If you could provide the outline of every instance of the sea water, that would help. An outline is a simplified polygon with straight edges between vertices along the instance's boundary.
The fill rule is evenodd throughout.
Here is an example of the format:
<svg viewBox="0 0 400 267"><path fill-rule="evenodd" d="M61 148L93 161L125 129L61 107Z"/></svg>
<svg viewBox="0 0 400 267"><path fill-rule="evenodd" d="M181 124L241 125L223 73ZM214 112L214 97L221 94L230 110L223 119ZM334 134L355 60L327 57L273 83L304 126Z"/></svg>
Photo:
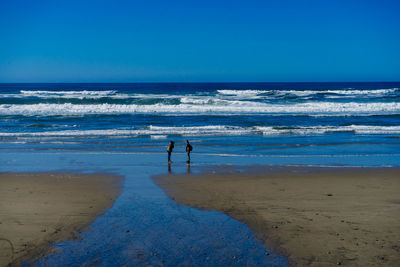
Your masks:
<svg viewBox="0 0 400 267"><path fill-rule="evenodd" d="M180 205L171 200L150 179L151 175L169 173L197 173L205 166L228 165L294 165L386 167L400 165L400 83L224 83L206 84L182 83L176 84L159 83L155 84L0 84L0 171L38 172L45 171L118 174L125 176L124 189L112 208L94 221L80 239L56 244L60 251L32 263L36 265L53 266L90 265L112 266L117 265L139 266L143 265L166 266L188 265L193 266L284 266L288 263L284 257L267 252L261 243L245 225L218 212L203 211ZM167 164L166 148L170 139L176 142L171 165ZM185 143L188 139L193 146L192 164L186 164Z"/></svg>
<svg viewBox="0 0 400 267"><path fill-rule="evenodd" d="M0 150L29 150L104 151L146 153L164 153L170 139L176 142L176 152L184 153L184 140L189 139L193 146L194 162L200 164L209 156L243 157L246 163L347 165L390 166L399 164L400 122L400 83L142 83L130 84L0 84Z"/></svg>

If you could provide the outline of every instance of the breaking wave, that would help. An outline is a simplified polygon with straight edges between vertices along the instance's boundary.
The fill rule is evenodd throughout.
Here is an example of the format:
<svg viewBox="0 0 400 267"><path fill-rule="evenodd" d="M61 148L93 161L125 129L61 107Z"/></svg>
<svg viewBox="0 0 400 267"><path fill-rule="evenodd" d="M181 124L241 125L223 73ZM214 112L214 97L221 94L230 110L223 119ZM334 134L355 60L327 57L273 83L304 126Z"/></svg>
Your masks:
<svg viewBox="0 0 400 267"><path fill-rule="evenodd" d="M25 90L21 90L19 94L23 97L28 97L51 98L76 98L80 99L85 98L95 98L110 97L118 95L116 90L94 91L87 90L79 91L49 91L39 90L35 91Z"/></svg>
<svg viewBox="0 0 400 267"><path fill-rule="evenodd" d="M292 114L329 115L368 114L400 114L400 102L376 102L366 103L350 102L346 103L334 102L311 102L291 104L271 104L258 102L244 101L226 101L214 103L205 103L168 105L159 103L151 105L123 104L93 104L87 105L64 103L66 104L21 104L4 104L0 105L0 115L46 116L53 115L80 115L103 114L107 115L118 114L190 114L195 115L208 114L222 114L226 115L231 114Z"/></svg>
<svg viewBox="0 0 400 267"><path fill-rule="evenodd" d="M182 98L182 101L185 101L185 97L194 97L204 101L208 98L229 100L252 99L281 99L287 97L291 98L296 97L300 99L313 97L334 98L356 98L387 97L396 96L400 92L399 88L391 88L389 89L359 90L352 89L330 90L242 90L233 90L199 91L184 95L180 94L165 94L122 92L115 90L80 90L62 91L40 90L20 90L19 93L8 93L0 94L0 98L24 98L47 99L99 99L106 98L126 100L127 99L146 99L151 98L155 99L176 98Z"/></svg>
<svg viewBox="0 0 400 267"><path fill-rule="evenodd" d="M354 97L367 96L365 97L375 96L373 97L379 96L383 96L387 94L395 93L399 91L399 88L391 88L389 89L385 89L363 90L345 89L339 90L218 90L218 93L222 95L238 96L243 97L247 97L267 95L285 95L289 94L301 97L313 95L333 94L337 95Z"/></svg>
<svg viewBox="0 0 400 267"><path fill-rule="evenodd" d="M305 127L301 126L287 127L259 126L245 127L221 125L209 125L211 126L173 127L150 126L137 129L125 129L79 130L50 131L40 132L0 132L0 137L54 137L59 136L68 137L91 136L116 136L125 137L148 136L155 138L159 137L162 138L169 135L196 136L239 135L280 135L284 134L301 135L313 135L343 132L350 132L356 134L400 134L400 126L384 126L362 125L336 126L321 126Z"/></svg>

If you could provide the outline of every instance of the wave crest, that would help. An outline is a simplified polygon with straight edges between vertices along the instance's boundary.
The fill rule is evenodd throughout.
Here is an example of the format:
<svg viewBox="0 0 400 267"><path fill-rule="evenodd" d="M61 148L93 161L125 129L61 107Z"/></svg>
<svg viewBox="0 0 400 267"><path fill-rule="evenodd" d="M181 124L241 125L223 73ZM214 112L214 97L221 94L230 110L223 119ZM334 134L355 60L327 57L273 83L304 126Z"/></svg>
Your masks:
<svg viewBox="0 0 400 267"><path fill-rule="evenodd" d="M300 126L285 127L263 126L242 127L240 126L214 125L207 125L209 126L173 127L151 126L138 129L123 129L89 130L73 130L57 131L35 132L0 132L0 136L5 137L58 137L62 136L67 137L94 136L113 136L126 137L149 136L153 137L173 135L192 136L216 136L221 135L225 136L246 135L280 135L284 134L301 135L316 135L343 132L350 132L356 134L400 134L400 126L357 125L341 126L312 126L308 127Z"/></svg>
<svg viewBox="0 0 400 267"><path fill-rule="evenodd" d="M121 104L92 104L86 105L65 103L67 104L34 104L28 105L4 104L0 105L0 115L46 116L53 115L80 115L103 114L107 115L130 114L180 114L189 114L193 115L212 114L236 115L245 114L276 114L329 115L370 114L400 114L400 102L383 103L379 102L373 103L363 103L351 102L347 103L327 102L312 102L292 104L270 104L257 102L235 101L229 101L229 102L199 105L195 104L188 104L168 105L159 103L151 105Z"/></svg>

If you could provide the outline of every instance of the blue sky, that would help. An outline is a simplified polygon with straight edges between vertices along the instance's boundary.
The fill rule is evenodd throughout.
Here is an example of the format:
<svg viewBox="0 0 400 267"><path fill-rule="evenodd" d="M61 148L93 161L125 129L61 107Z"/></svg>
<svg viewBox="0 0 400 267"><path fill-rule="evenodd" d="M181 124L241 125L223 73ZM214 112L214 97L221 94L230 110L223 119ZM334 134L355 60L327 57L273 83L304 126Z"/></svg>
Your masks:
<svg viewBox="0 0 400 267"><path fill-rule="evenodd" d="M32 1L1 0L0 5L0 82L162 82L271 81L400 81L400 1L305 0L247 1L188 1L151 1L101 1L68 0L62 1Z"/></svg>

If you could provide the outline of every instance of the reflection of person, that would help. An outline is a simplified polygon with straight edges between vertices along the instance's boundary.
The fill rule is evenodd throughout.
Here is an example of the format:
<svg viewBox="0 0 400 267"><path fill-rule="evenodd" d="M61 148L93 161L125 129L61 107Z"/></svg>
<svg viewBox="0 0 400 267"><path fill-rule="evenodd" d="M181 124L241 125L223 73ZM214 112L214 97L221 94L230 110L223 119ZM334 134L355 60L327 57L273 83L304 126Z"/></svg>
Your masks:
<svg viewBox="0 0 400 267"><path fill-rule="evenodd" d="M190 163L190 153L192 150L193 149L191 145L187 139L186 142L186 151L188 158L187 164L188 163Z"/></svg>
<svg viewBox="0 0 400 267"><path fill-rule="evenodd" d="M187 174L191 174L191 169L189 168L191 168L190 164L187 164Z"/></svg>
<svg viewBox="0 0 400 267"><path fill-rule="evenodd" d="M171 163L171 154L173 150L174 146L174 141L170 141L170 142L167 149L168 155L168 163Z"/></svg>

